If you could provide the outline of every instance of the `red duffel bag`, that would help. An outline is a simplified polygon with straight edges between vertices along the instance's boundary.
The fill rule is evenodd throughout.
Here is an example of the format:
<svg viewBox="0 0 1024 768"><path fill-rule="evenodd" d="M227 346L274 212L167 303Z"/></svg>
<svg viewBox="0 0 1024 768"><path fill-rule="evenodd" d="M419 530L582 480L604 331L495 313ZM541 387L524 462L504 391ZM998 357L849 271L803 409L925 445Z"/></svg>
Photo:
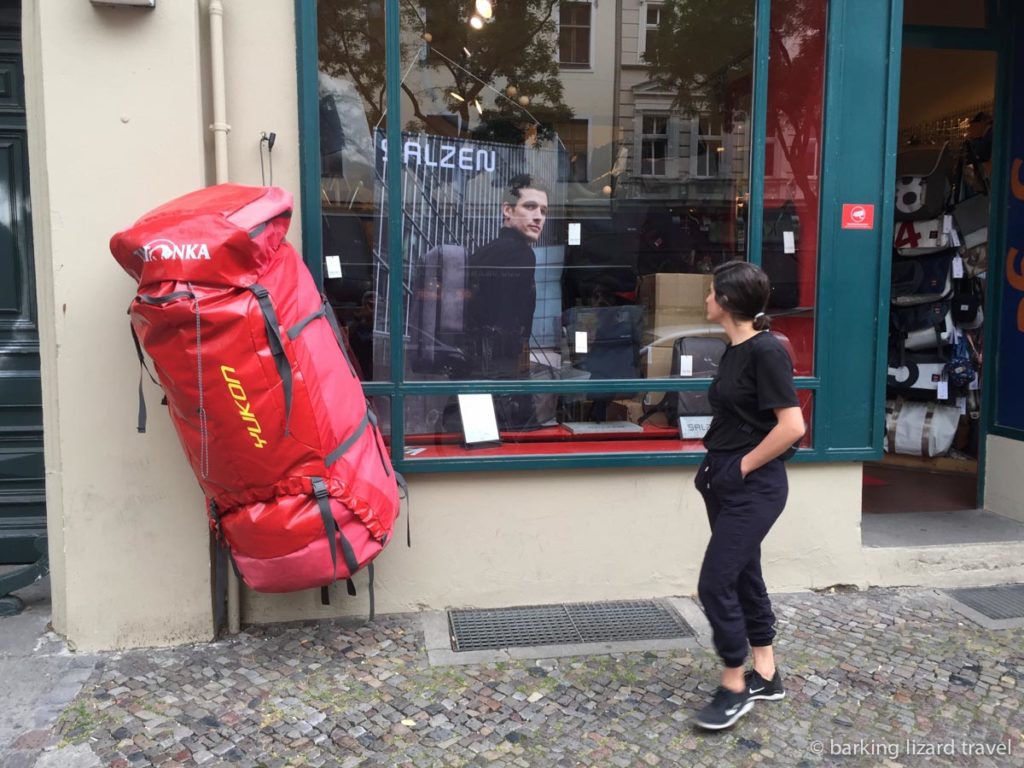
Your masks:
<svg viewBox="0 0 1024 768"><path fill-rule="evenodd" d="M175 429L207 500L211 527L229 547L235 567L247 586L261 592L283 592L325 586L368 565L389 541L399 509L398 481L376 422L348 356L333 311L319 293L302 259L284 238L290 222L293 197L283 189L225 184L187 194L151 211L111 240L111 252L122 267L139 283L129 311L137 346L152 359ZM145 418L140 379L140 432Z"/></svg>

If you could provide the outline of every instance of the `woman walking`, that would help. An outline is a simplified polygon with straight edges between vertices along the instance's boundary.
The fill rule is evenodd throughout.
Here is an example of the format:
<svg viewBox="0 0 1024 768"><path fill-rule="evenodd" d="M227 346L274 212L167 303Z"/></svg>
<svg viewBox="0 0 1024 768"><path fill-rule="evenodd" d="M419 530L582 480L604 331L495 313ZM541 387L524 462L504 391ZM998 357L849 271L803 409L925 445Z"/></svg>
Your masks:
<svg viewBox="0 0 1024 768"><path fill-rule="evenodd" d="M770 282L760 267L744 262L728 262L714 269L712 287L706 301L707 319L721 325L730 340L708 394L714 418L704 440L707 453L694 481L705 502L711 534L699 577L698 593L713 631L714 646L724 666L719 687L711 702L696 715L695 722L702 728L714 730L730 727L752 707L755 700L780 700L785 694L772 649L775 619L761 572L761 543L784 508L789 491L784 460L792 455L806 430L793 383L793 366L789 354L777 338L767 332L769 324L765 311L770 294ZM753 669L743 673L749 645L753 652Z"/></svg>

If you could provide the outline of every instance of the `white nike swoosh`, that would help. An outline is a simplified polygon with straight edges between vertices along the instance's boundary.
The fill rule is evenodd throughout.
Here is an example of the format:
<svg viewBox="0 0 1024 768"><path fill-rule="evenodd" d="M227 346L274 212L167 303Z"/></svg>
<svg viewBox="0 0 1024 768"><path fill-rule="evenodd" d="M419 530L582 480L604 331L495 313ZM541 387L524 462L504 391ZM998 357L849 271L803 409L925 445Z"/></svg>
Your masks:
<svg viewBox="0 0 1024 768"><path fill-rule="evenodd" d="M730 717L740 710L740 706L736 706L726 710L725 714Z"/></svg>
<svg viewBox="0 0 1024 768"><path fill-rule="evenodd" d="M762 691L766 688L764 687L761 687L757 688L750 688L748 692L750 694L754 694Z"/></svg>

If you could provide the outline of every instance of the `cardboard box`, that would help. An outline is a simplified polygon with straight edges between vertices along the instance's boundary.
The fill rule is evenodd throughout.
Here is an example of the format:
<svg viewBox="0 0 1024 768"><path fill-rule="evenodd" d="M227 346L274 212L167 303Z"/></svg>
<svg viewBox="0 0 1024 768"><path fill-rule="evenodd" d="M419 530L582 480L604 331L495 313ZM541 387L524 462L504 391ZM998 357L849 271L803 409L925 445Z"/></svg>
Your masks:
<svg viewBox="0 0 1024 768"><path fill-rule="evenodd" d="M659 273L642 276L638 292L639 301L646 307L645 320L646 328L658 328L667 326L701 324L706 323L704 303L712 282L712 276L708 274Z"/></svg>
<svg viewBox="0 0 1024 768"><path fill-rule="evenodd" d="M670 343L668 346L654 346L648 347L641 357L641 368L644 378L661 378L670 376L673 350Z"/></svg>

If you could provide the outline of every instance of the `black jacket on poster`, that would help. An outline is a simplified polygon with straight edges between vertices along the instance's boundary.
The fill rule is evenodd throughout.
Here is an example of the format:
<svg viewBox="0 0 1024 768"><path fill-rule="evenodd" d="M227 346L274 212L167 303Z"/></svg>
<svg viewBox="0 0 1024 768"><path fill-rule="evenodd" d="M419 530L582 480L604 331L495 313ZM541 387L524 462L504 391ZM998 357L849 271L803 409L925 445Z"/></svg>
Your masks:
<svg viewBox="0 0 1024 768"><path fill-rule="evenodd" d="M516 229L503 227L496 239L478 248L470 257L470 292L468 323L471 328L495 327L505 329L524 339L528 338L532 325L536 302L535 268L536 258L529 240Z"/></svg>

